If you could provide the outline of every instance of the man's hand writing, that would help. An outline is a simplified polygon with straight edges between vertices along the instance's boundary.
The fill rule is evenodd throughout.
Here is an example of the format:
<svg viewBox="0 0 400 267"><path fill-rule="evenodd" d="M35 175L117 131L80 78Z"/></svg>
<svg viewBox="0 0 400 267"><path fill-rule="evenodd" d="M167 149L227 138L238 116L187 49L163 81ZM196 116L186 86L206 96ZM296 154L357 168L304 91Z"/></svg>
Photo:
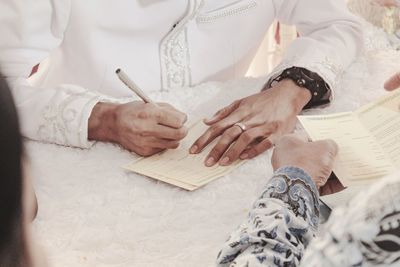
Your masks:
<svg viewBox="0 0 400 267"><path fill-rule="evenodd" d="M162 104L156 105L137 101L121 105L105 103L98 103L93 110L89 120L89 139L94 140L118 143L127 150L132 151L142 156L150 156L166 149L174 149L178 147L180 142L187 134L187 129L184 125L187 119L186 115L167 104Z"/></svg>

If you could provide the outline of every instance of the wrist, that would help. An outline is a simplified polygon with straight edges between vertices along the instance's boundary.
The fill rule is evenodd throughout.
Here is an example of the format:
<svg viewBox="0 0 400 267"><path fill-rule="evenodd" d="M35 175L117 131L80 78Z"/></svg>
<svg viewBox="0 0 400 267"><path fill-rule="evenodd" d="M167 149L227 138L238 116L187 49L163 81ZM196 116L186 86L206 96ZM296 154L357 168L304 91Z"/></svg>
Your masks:
<svg viewBox="0 0 400 267"><path fill-rule="evenodd" d="M311 92L307 89L303 87L298 86L295 82L289 79L285 79L281 81L276 83L272 88L268 89L269 90L279 91L279 93L283 94L288 101L290 101L290 104L296 108L297 113L300 113L301 111L307 104L311 99L312 97Z"/></svg>
<svg viewBox="0 0 400 267"><path fill-rule="evenodd" d="M89 118L88 125L88 139L91 140L110 142L115 142L117 138L117 128L115 124L117 115L116 114L117 109L118 105L116 104L99 102L95 105Z"/></svg>

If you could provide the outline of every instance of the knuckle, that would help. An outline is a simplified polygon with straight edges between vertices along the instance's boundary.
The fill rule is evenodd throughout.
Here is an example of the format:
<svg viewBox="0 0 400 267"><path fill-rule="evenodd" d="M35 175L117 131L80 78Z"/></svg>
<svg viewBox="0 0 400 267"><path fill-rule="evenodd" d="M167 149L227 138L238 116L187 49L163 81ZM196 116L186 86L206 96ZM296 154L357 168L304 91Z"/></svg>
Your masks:
<svg viewBox="0 0 400 267"><path fill-rule="evenodd" d="M235 128L231 128L227 130L226 130L223 135L222 138L225 139L231 140L237 137L236 129Z"/></svg>
<svg viewBox="0 0 400 267"><path fill-rule="evenodd" d="M209 131L212 133L218 133L222 131L222 127L218 124L217 124L210 126Z"/></svg>
<svg viewBox="0 0 400 267"><path fill-rule="evenodd" d="M273 121L271 124L271 131L274 132L275 132L282 128L284 124L282 121L278 120L277 121Z"/></svg>
<svg viewBox="0 0 400 267"><path fill-rule="evenodd" d="M230 135L226 134L224 134L220 139L218 143L219 143L220 146L226 146L231 143L232 143L233 139Z"/></svg>
<svg viewBox="0 0 400 267"><path fill-rule="evenodd" d="M144 110L142 110L138 112L138 118L142 119L146 119L149 118L149 114L148 111Z"/></svg>

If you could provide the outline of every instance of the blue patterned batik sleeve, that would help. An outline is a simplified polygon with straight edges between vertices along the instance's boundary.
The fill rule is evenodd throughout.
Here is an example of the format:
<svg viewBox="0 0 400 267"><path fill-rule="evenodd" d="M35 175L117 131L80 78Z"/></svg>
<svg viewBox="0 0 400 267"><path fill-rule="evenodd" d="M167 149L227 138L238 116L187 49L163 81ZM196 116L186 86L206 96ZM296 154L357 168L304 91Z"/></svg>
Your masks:
<svg viewBox="0 0 400 267"><path fill-rule="evenodd" d="M263 191L260 198L256 201L247 219L237 230L233 232L228 240L224 245L217 258L217 264L221 267L235 267L244 266L248 267L259 266L298 266L303 255L304 250L315 234L318 226L319 213L318 192L310 176L301 169L294 167L286 167L278 169Z"/></svg>

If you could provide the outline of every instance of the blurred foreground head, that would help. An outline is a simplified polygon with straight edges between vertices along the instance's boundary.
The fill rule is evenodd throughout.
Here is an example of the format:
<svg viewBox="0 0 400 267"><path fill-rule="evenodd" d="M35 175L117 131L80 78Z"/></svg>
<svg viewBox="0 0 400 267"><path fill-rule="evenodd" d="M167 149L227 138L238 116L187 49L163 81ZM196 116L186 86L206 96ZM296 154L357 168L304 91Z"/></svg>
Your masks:
<svg viewBox="0 0 400 267"><path fill-rule="evenodd" d="M0 175L0 267L9 267L31 266L27 260L26 253L25 231L23 214L22 195L23 186L22 171L22 142L19 129L19 124L15 105L10 91L2 75L0 74Z"/></svg>

